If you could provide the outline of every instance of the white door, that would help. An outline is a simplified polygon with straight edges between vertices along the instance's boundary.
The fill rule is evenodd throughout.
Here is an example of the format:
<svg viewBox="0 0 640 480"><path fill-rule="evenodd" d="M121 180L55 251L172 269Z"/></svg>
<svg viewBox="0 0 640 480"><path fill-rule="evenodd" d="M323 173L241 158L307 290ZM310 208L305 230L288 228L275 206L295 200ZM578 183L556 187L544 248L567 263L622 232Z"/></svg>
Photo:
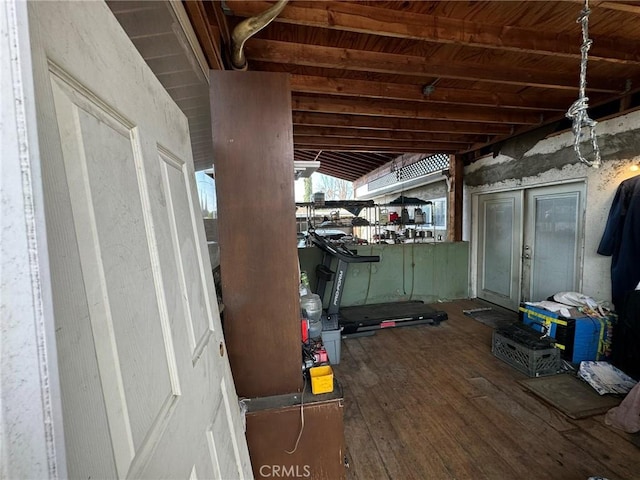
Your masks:
<svg viewBox="0 0 640 480"><path fill-rule="evenodd" d="M517 309L520 295L520 256L522 237L522 191L514 191L483 195L478 198L478 258L477 281L477 296L493 303L512 309Z"/></svg>
<svg viewBox="0 0 640 480"><path fill-rule="evenodd" d="M584 197L584 183L577 183L482 195L478 199L478 245L477 296L491 302L513 310L517 309L520 301L540 301L557 292L579 290L582 253L581 245Z"/></svg>
<svg viewBox="0 0 640 480"><path fill-rule="evenodd" d="M577 291L581 288L579 284L582 253L581 248L584 188L584 184L570 184L532 189L526 191L523 255L522 301L539 301L561 291Z"/></svg>
<svg viewBox="0 0 640 480"><path fill-rule="evenodd" d="M101 2L29 2L29 14L51 270L68 472L71 478L246 478L252 476L239 408L225 349L194 179L187 120L143 61L106 5Z"/></svg>

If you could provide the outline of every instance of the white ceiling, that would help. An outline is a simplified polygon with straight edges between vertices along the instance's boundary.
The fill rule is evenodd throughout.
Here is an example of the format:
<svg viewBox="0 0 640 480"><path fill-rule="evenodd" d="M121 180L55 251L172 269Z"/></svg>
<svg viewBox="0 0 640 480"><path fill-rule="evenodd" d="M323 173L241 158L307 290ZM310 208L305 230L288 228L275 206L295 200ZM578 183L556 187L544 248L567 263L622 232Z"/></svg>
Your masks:
<svg viewBox="0 0 640 480"><path fill-rule="evenodd" d="M168 1L111 1L106 2L146 62L170 95L188 118L194 161L196 170L204 170L212 167L212 140L208 76L209 68L194 33L183 6L180 2Z"/></svg>

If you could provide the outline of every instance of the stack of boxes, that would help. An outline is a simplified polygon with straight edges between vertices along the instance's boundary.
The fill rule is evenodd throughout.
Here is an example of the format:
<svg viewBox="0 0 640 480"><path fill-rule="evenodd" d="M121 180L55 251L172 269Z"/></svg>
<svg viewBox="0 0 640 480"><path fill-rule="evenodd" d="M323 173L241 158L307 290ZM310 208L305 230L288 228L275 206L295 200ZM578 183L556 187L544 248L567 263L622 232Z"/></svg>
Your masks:
<svg viewBox="0 0 640 480"><path fill-rule="evenodd" d="M492 351L496 357L531 377L557 374L562 370L562 360L575 364L585 361L607 360L610 355L613 325L616 319L615 313L602 317L592 317L579 313L573 317L567 317L543 308L527 304L521 304L520 309L522 323L496 329L493 334Z"/></svg>
<svg viewBox="0 0 640 480"><path fill-rule="evenodd" d="M555 347L561 350L561 358L572 363L578 363L585 361L604 360L610 355L612 334L612 327L616 317L612 314L605 317L592 317L584 315L574 318L565 317L548 310L528 304L521 304L520 309L523 323L551 338Z"/></svg>

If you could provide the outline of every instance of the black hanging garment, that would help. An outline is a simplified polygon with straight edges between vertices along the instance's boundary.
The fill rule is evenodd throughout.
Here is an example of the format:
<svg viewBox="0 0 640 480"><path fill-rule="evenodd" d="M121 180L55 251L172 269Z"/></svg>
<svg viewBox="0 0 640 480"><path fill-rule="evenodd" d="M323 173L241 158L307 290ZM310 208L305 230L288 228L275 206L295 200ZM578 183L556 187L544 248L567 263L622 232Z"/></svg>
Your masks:
<svg viewBox="0 0 640 480"><path fill-rule="evenodd" d="M640 380L640 291L636 290L628 294L624 303L618 312L618 321L614 326L611 359L611 363L623 371L637 380Z"/></svg>
<svg viewBox="0 0 640 480"><path fill-rule="evenodd" d="M612 292L612 301L619 316L613 332L612 363L623 371L635 378L640 378L640 291L635 290L640 280L640 175L621 182L616 192L602 239L597 251L599 254L612 256L611 272Z"/></svg>
<svg viewBox="0 0 640 480"><path fill-rule="evenodd" d="M622 308L627 294L635 289L640 281L640 175L621 182L618 188L611 206L607 222L597 253L603 255L612 256L611 271L612 293L612 301L617 310Z"/></svg>

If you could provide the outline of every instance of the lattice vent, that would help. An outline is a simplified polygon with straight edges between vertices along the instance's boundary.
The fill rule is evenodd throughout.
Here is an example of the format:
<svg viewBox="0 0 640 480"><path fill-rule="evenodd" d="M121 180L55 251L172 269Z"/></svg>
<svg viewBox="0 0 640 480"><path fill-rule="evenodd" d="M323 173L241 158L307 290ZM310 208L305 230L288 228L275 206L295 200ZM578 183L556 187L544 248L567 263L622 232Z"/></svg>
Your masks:
<svg viewBox="0 0 640 480"><path fill-rule="evenodd" d="M396 183L413 179L449 168L449 154L435 154L424 158L414 163L400 168L395 171L382 176L368 183L368 190L373 191Z"/></svg>

